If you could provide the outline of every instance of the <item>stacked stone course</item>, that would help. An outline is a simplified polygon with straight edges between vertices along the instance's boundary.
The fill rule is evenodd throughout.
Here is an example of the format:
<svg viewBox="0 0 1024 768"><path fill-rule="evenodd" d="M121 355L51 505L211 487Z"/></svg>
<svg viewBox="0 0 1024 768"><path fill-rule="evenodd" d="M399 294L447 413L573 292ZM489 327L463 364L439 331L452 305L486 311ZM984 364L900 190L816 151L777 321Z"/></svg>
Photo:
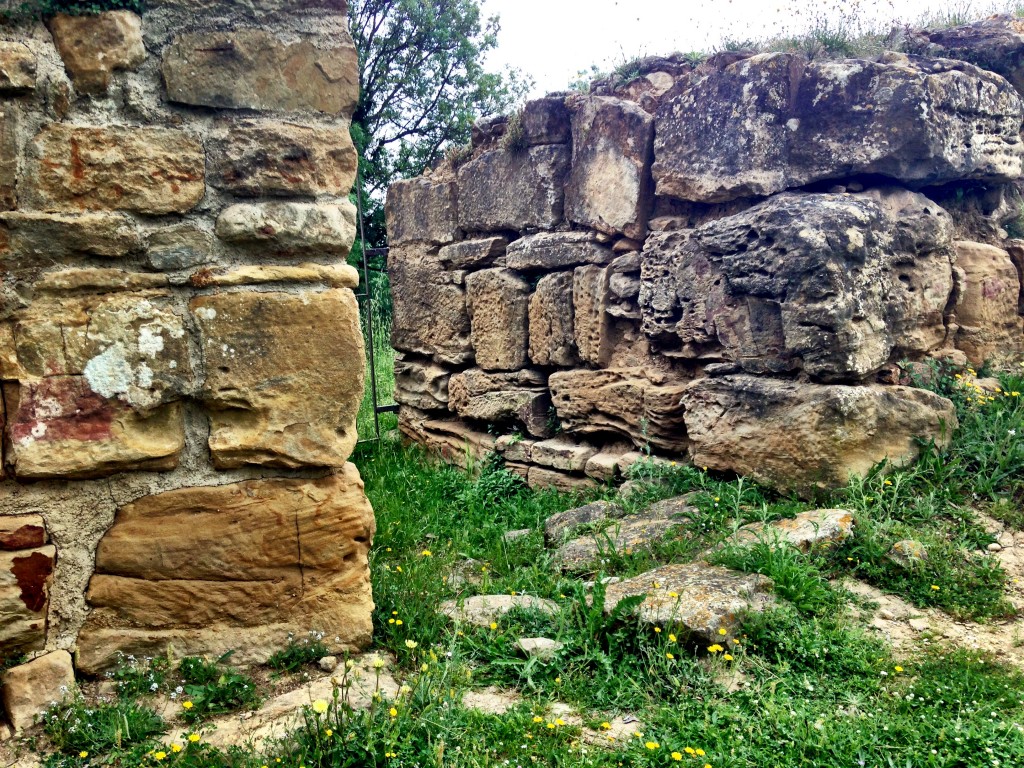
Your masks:
<svg viewBox="0 0 1024 768"><path fill-rule="evenodd" d="M0 26L0 428L4 437L0 467L0 658L65 649L74 652L80 672L98 673L122 653L234 653L241 662L263 660L292 634L320 631L333 651L357 650L370 642L372 606L367 559L375 522L358 473L350 462L366 367L354 288L358 273L344 262L354 238L356 213L348 198L357 165L348 124L358 96L358 62L340 0L148 0L143 16L123 11Z"/></svg>
<svg viewBox="0 0 1024 768"><path fill-rule="evenodd" d="M1021 214L1022 103L1019 91L1024 38L1013 19L980 24L983 33L935 35L917 43L925 55L887 53L873 59L811 60L796 54L725 53L694 67L680 58L649 59L630 83L596 82L588 93L560 93L527 103L520 115L482 119L474 128L471 153L454 155L427 175L391 186L387 201L400 431L457 463L493 450L532 485L573 489L620 479L645 454L748 475L787 490L841 485L885 458L899 464L917 456L916 438L947 442L957 419L949 400L909 385L908 369L927 360L1015 365L1024 347L1021 241L1010 240L1004 227ZM996 38L1000 55L979 54Z"/></svg>

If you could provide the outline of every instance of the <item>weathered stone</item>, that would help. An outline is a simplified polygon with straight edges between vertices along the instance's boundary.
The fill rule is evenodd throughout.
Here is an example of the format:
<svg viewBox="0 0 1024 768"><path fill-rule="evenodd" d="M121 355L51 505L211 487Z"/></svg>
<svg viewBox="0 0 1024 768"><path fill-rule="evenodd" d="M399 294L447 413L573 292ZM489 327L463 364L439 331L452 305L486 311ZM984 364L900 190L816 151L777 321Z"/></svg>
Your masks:
<svg viewBox="0 0 1024 768"><path fill-rule="evenodd" d="M349 464L322 479L261 479L215 487L186 488L145 497L119 509L113 525L100 542L87 597L92 609L79 639L79 669L92 675L115 662L117 652L156 656L167 652L169 646L182 655L216 655L232 649L236 663L263 661L283 645L289 633L321 632L331 652L359 650L370 642L372 605L367 558L375 528L374 517L355 466Z"/></svg>
<svg viewBox="0 0 1024 768"><path fill-rule="evenodd" d="M420 242L442 245L460 239L456 200L457 188L455 181L440 181L420 177L396 182L388 188L385 209L389 243L392 247L411 242Z"/></svg>
<svg viewBox="0 0 1024 768"><path fill-rule="evenodd" d="M579 363L575 339L573 303L573 272L559 272L543 276L538 282L534 293L530 296L528 312L529 326L529 360L536 365L569 367Z"/></svg>
<svg viewBox="0 0 1024 768"><path fill-rule="evenodd" d="M672 380L654 382L646 376L651 372L639 369L555 371L549 378L553 403L560 422L569 433L582 435L612 432L626 437L638 447L650 446L669 452L684 452L688 444L680 400L688 382Z"/></svg>
<svg viewBox="0 0 1024 768"><path fill-rule="evenodd" d="M17 204L17 190L20 144L17 126L17 113L11 105L5 104L0 113L0 211L14 209Z"/></svg>
<svg viewBox="0 0 1024 768"><path fill-rule="evenodd" d="M188 132L174 129L150 127L105 127L52 124L43 128L30 143L28 165L24 186L27 198L35 205L46 210L123 210L156 215L188 212L201 201L205 193L205 156L201 142Z"/></svg>
<svg viewBox="0 0 1024 768"><path fill-rule="evenodd" d="M565 572L581 573L596 570L611 559L650 550L663 540L678 526L688 521L684 513L695 512L694 508L688 507L683 510L672 510L666 511L655 509L617 519L596 532L567 541L560 546L553 556L555 566Z"/></svg>
<svg viewBox="0 0 1024 768"><path fill-rule="evenodd" d="M558 437L535 443L531 452L531 461L542 466L565 471L582 472L587 462L597 451L595 447L574 442L564 437Z"/></svg>
<svg viewBox="0 0 1024 768"><path fill-rule="evenodd" d="M577 493L590 490L597 487L597 483L591 478L567 473L539 466L529 466L527 474L527 483L531 489L552 489L562 493Z"/></svg>
<svg viewBox="0 0 1024 768"><path fill-rule="evenodd" d="M956 247L957 303L955 309L958 328L955 342L973 364L980 365L986 361L999 362L1016 359L1024 346L1024 320L1018 314L1021 291L1021 284L1017 269L1007 252L994 246L958 240Z"/></svg>
<svg viewBox="0 0 1024 768"><path fill-rule="evenodd" d="M448 245L440 249L438 257L442 265L455 269L471 269L495 265L499 259L504 256L508 242L508 238L499 236L460 242Z"/></svg>
<svg viewBox="0 0 1024 768"><path fill-rule="evenodd" d="M782 543L790 545L805 553L814 549L824 549L847 540L853 535L854 517L852 511L841 509L817 509L799 513L792 518L783 519L768 523L752 523L741 527L725 541L728 545L749 546L762 542L770 546Z"/></svg>
<svg viewBox="0 0 1024 768"><path fill-rule="evenodd" d="M1010 15L996 15L964 25L940 29L925 29L912 34L909 40L930 56L967 61L985 70L999 74L1009 81L1019 93L1024 93L1024 61L1021 54L1024 49L1024 23L1020 18Z"/></svg>
<svg viewBox="0 0 1024 768"><path fill-rule="evenodd" d="M471 338L477 365L485 370L518 370L527 364L528 307L529 284L510 270L497 268L472 273L466 277L466 290L471 327Z"/></svg>
<svg viewBox="0 0 1024 768"><path fill-rule="evenodd" d="M703 642L724 644L738 633L744 614L763 611L774 603L771 579L755 574L745 574L699 562L678 565L667 565L610 586L606 589L604 610L609 614L622 599L642 594L648 597L634 610L634 615L643 623L682 628Z"/></svg>
<svg viewBox="0 0 1024 768"><path fill-rule="evenodd" d="M289 195L347 195L354 185L358 156L351 139L348 125L312 126L273 121L243 121L228 127L225 135L213 141L210 147L211 184L240 196Z"/></svg>
<svg viewBox="0 0 1024 768"><path fill-rule="evenodd" d="M610 483L619 479L622 472L620 464L623 455L628 452L632 452L633 446L624 444L605 445L600 451L588 460L584 471L587 476L599 481Z"/></svg>
<svg viewBox="0 0 1024 768"><path fill-rule="evenodd" d="M578 267L574 272L573 287L573 326L576 345L580 358L585 361L597 366L605 366L609 363L612 351L612 338L609 332L609 316L607 312L609 293L609 270L598 266Z"/></svg>
<svg viewBox="0 0 1024 768"><path fill-rule="evenodd" d="M522 425L529 434L538 437L545 437L550 433L549 416L551 405L550 395L546 387L546 378L537 372L524 370L508 373L487 373L477 368L451 375L448 385L449 399L448 408L462 417L492 424L515 422Z"/></svg>
<svg viewBox="0 0 1024 768"><path fill-rule="evenodd" d="M40 515L31 514L27 515L9 516L0 517L0 551L14 551L44 546L49 541L45 526L45 522Z"/></svg>
<svg viewBox="0 0 1024 768"><path fill-rule="evenodd" d="M550 600L524 595L475 595L460 601L446 601L439 606L438 612L458 622L466 623L482 627L489 627L491 623L499 622L506 614L513 610L529 610L548 615L553 615L558 612L558 605Z"/></svg>
<svg viewBox="0 0 1024 768"><path fill-rule="evenodd" d="M547 661L555 658L558 652L564 648L564 644L558 641L547 638L540 637L536 638L519 638L516 642L516 646L528 657Z"/></svg>
<svg viewBox="0 0 1024 768"><path fill-rule="evenodd" d="M216 220L216 236L225 242L248 245L258 245L278 253L347 256L356 237L356 209L350 201L335 203L304 203L292 202L236 204L225 209Z"/></svg>
<svg viewBox="0 0 1024 768"><path fill-rule="evenodd" d="M545 543L549 546L559 545L580 527L612 519L620 518L625 516L625 512L619 505L606 501L601 500L582 506L551 515L544 523L544 533Z"/></svg>
<svg viewBox="0 0 1024 768"><path fill-rule="evenodd" d="M17 528L5 522L4 542L0 556L0 646L7 657L42 649L46 640L48 602L51 579L56 557L56 547L45 545L45 531L40 520L26 520L26 516L18 516Z"/></svg>
<svg viewBox="0 0 1024 768"><path fill-rule="evenodd" d="M29 47L22 43L10 41L1 41L0 46L0 94L14 94L34 89L36 85L36 76L37 66L36 57Z"/></svg>
<svg viewBox="0 0 1024 768"><path fill-rule="evenodd" d="M529 463L532 451L532 448L536 441L523 436L517 433L512 435L505 435L498 438L495 444L495 449L502 457L506 462L523 463Z"/></svg>
<svg viewBox="0 0 1024 768"><path fill-rule="evenodd" d="M928 555L927 550L924 545L915 540L909 539L904 539L894 543L887 554L888 559L904 568L912 568L917 566L927 559Z"/></svg>
<svg viewBox="0 0 1024 768"><path fill-rule="evenodd" d="M451 375L450 369L428 362L406 359L400 356L395 362L395 402L404 405L408 405L423 411L440 410L447 411L449 402L449 379Z"/></svg>
<svg viewBox="0 0 1024 768"><path fill-rule="evenodd" d="M1018 314L1024 316L1024 240L1014 239L1004 243L1007 252L1017 272L1018 279L1022 287L1018 305Z"/></svg>
<svg viewBox="0 0 1024 768"><path fill-rule="evenodd" d="M85 376L49 376L36 382L4 385L4 397L9 415L5 455L15 475L20 478L93 477L137 469L170 470L177 466L179 454L184 447L184 433L180 404L173 403L146 411L137 411L121 401L103 396L92 390Z"/></svg>
<svg viewBox="0 0 1024 768"><path fill-rule="evenodd" d="M750 196L764 196L815 182L864 174L878 174L918 186L957 180L1004 181L1020 177L1024 150L1020 137L1022 110L1019 96L1003 78L962 62L928 59L888 53L875 60L809 60L797 54L779 53L749 57L718 70L711 68L678 95L664 103L657 113L653 173L659 195L712 203Z"/></svg>
<svg viewBox="0 0 1024 768"><path fill-rule="evenodd" d="M58 51L78 91L85 93L105 93L115 70L134 70L147 58L143 43L141 17L129 11L108 11L95 15L74 15L58 14L49 20L49 28Z"/></svg>
<svg viewBox="0 0 1024 768"><path fill-rule="evenodd" d="M435 419L413 408L406 406L399 410L399 430L405 438L425 448L445 460L463 468L475 466L489 453L495 450L496 438L487 432L475 429L461 420L451 419Z"/></svg>
<svg viewBox="0 0 1024 768"><path fill-rule="evenodd" d="M170 283L167 275L131 271L109 268L72 268L46 273L39 278L35 285L36 292L60 294L75 293L107 293L117 291L143 291L166 288Z"/></svg>
<svg viewBox="0 0 1024 768"><path fill-rule="evenodd" d="M7 251L13 259L42 263L46 265L77 256L94 256L110 258L124 257L141 249L141 237L133 221L127 215L112 213L59 214L13 211L0 214L0 252Z"/></svg>
<svg viewBox="0 0 1024 768"><path fill-rule="evenodd" d="M487 151L458 169L458 219L461 229L471 232L519 231L530 228L552 228L562 220L564 203L564 183L570 167L570 151L566 146L546 145L515 152L498 149Z"/></svg>
<svg viewBox="0 0 1024 768"><path fill-rule="evenodd" d="M644 239L654 191L650 171L654 133L654 120L647 112L631 102L605 97L590 96L574 102L572 123L573 137L572 169L566 185L565 213L570 221L597 229L608 234L623 234L631 238Z"/></svg>
<svg viewBox="0 0 1024 768"><path fill-rule="evenodd" d="M608 264L614 257L614 253L610 249L599 244L593 232L542 232L518 239L508 246L506 263L509 268L520 270L552 270L586 264Z"/></svg>
<svg viewBox="0 0 1024 768"><path fill-rule="evenodd" d="M396 350L430 356L441 363L455 365L463 364L474 359L470 338L471 328L465 287L453 282L438 282L440 269L435 250L406 246L391 248L388 257L388 269L393 297L392 345Z"/></svg>
<svg viewBox="0 0 1024 768"><path fill-rule="evenodd" d="M180 34L164 53L162 69L169 101L208 107L281 111L315 111L350 117L357 103L359 69L356 50L346 30L338 29L331 34L332 47L318 47L312 39L305 38L289 43L263 29L250 28L231 31Z"/></svg>
<svg viewBox="0 0 1024 768"><path fill-rule="evenodd" d="M528 146L547 144L563 144L569 142L571 138L570 114L563 98L550 96L526 102L520 116L523 135L523 139Z"/></svg>
<svg viewBox="0 0 1024 768"><path fill-rule="evenodd" d="M203 269L192 274L189 279L191 285L202 288L220 286L237 286L282 283L305 284L323 284L336 288L356 288L359 283L359 273L355 268L347 264L337 264L325 265L314 263L282 266L251 265L225 269Z"/></svg>
<svg viewBox="0 0 1024 768"><path fill-rule="evenodd" d="M799 491L844 486L852 475L864 476L882 459L897 467L913 461L919 453L918 439L933 440L940 446L947 445L958 422L951 401L927 391L903 386L853 386L812 384L742 375L697 380L681 393L692 462L715 470L736 472L782 489Z"/></svg>
<svg viewBox="0 0 1024 768"><path fill-rule="evenodd" d="M502 542L508 544L524 538L528 538L532 533L532 529L527 528L525 529L517 529L505 532L502 536Z"/></svg>
<svg viewBox="0 0 1024 768"><path fill-rule="evenodd" d="M643 252L640 300L644 330L662 354L714 362L730 361L755 374L802 370L824 380L862 380L894 358L922 355L943 345L946 335L944 312L952 291L952 242L949 215L921 195L899 190L883 190L858 195L787 193L772 198L744 212L713 221L697 229L652 233Z"/></svg>
<svg viewBox="0 0 1024 768"><path fill-rule="evenodd" d="M241 292L195 297L189 305L201 331L201 348L205 374L202 396L210 411L211 430L209 444L216 467L229 468L250 464L290 467L316 466L343 467L356 444L356 418L363 391L365 358L357 304L351 290L332 289L317 293Z"/></svg>
<svg viewBox="0 0 1024 768"><path fill-rule="evenodd" d="M149 266L155 269L172 271L187 268L214 261L214 237L210 233L191 224L174 225L157 230L148 236L146 258Z"/></svg>
<svg viewBox="0 0 1024 768"><path fill-rule="evenodd" d="M71 655L66 650L57 650L6 671L2 679L3 701L8 720L17 733L36 724L37 719L55 702L60 702L74 695L76 686Z"/></svg>

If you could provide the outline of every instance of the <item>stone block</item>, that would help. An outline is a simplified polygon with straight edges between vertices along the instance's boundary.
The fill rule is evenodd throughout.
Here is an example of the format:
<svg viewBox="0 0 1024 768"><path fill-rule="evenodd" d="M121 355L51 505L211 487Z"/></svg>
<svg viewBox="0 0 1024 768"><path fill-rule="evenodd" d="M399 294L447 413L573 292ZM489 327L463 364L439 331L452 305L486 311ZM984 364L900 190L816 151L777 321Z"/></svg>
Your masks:
<svg viewBox="0 0 1024 768"><path fill-rule="evenodd" d="M331 46L323 46L313 39L303 38L288 42L263 29L244 28L231 31L185 33L177 36L164 54L162 68L168 99L173 102L217 108L281 111L311 111L350 117L357 103L359 70L357 54L347 31L340 29L331 36Z"/></svg>
<svg viewBox="0 0 1024 768"><path fill-rule="evenodd" d="M254 246L280 254L291 255L329 255L343 257L349 253L356 236L356 209L350 201L335 203L306 203L292 202L235 204L223 210L216 221L216 236L223 241L234 244Z"/></svg>
<svg viewBox="0 0 1024 768"><path fill-rule="evenodd" d="M817 59L810 61L798 54L778 53L753 56L706 72L705 76L661 105L656 118L654 177L658 195L709 203L770 194L822 181L877 174L915 186L967 180L988 182L1013 180L1021 176L1024 147L1020 137L1022 110L1017 92L1002 77L962 62L921 58L886 52L876 61Z"/></svg>
<svg viewBox="0 0 1024 768"><path fill-rule="evenodd" d="M564 184L570 168L570 149L560 145L546 145L515 152L500 149L490 150L460 167L458 171L458 218L460 227L467 232L519 231L531 228L551 229L563 220Z"/></svg>
<svg viewBox="0 0 1024 768"><path fill-rule="evenodd" d="M523 133L523 138L527 145L532 146L547 144L564 144L569 142L571 138L570 114L564 99L560 97L549 96L525 102L520 116Z"/></svg>
<svg viewBox="0 0 1024 768"><path fill-rule="evenodd" d="M35 89L36 85L37 63L36 57L29 47L22 43L11 41L1 41L0 46L0 94L8 95L21 93Z"/></svg>
<svg viewBox="0 0 1024 768"><path fill-rule="evenodd" d="M388 270L393 296L392 345L397 350L433 357L440 364L459 365L473 360L473 351L470 341L471 330L465 287L455 281L439 281L439 276L444 274L437 259L436 250L411 246L400 246L391 248L388 257Z"/></svg>
<svg viewBox="0 0 1024 768"><path fill-rule="evenodd" d="M574 494L591 490L597 487L597 483L591 478L572 474L537 466L530 466L528 471L527 482L530 488L537 490L552 489L562 493Z"/></svg>
<svg viewBox="0 0 1024 768"><path fill-rule="evenodd" d="M624 517L626 513L620 506L604 500L599 500L583 506L577 507L554 514L547 518L544 524L544 538L547 546L557 546L576 532L579 528L608 520Z"/></svg>
<svg viewBox="0 0 1024 768"><path fill-rule="evenodd" d="M454 181L437 181L427 178L420 177L396 182L388 188L385 206L385 211L389 243L392 247L406 243L416 242L443 245L460 239L457 209L457 187Z"/></svg>
<svg viewBox="0 0 1024 768"><path fill-rule="evenodd" d="M441 248L438 254L439 260L444 267L458 270L463 269L471 269L496 265L503 266L508 239L503 236L497 236L454 243Z"/></svg>
<svg viewBox="0 0 1024 768"><path fill-rule="evenodd" d="M583 472L588 460L596 454L597 450L594 446L578 443L566 437L556 437L551 439L535 443L532 448L530 458L533 463L549 468L571 472Z"/></svg>
<svg viewBox="0 0 1024 768"><path fill-rule="evenodd" d="M530 297L528 310L529 326L529 358L532 363L543 366L571 367L580 362L576 346L573 304L573 272L558 272L546 275L538 281L534 292Z"/></svg>
<svg viewBox="0 0 1024 768"><path fill-rule="evenodd" d="M151 233L147 240L146 261L151 268L171 271L183 269L214 261L214 239L213 235L193 224L184 223L162 228Z"/></svg>
<svg viewBox="0 0 1024 768"><path fill-rule="evenodd" d="M587 264L608 264L614 257L612 250L598 243L593 232L542 232L515 240L508 246L506 263L509 268L520 270L553 270Z"/></svg>
<svg viewBox="0 0 1024 768"><path fill-rule="evenodd" d="M452 370L431 362L408 359L401 356L395 361L395 401L402 405L408 405L422 411L440 410L447 411L449 399L449 381Z"/></svg>
<svg viewBox="0 0 1024 768"><path fill-rule="evenodd" d="M146 52L142 38L142 19L131 11L108 11L94 15L76 15L58 14L49 20L49 28L58 51L77 90L83 93L97 94L106 92L114 71L135 69L146 60Z"/></svg>
<svg viewBox="0 0 1024 768"><path fill-rule="evenodd" d="M461 417L491 424L504 424L514 422L520 425L531 435L544 438L549 434L551 402L544 375L536 371L524 370L508 373L488 373L478 368L452 374L448 384L449 398L449 408Z"/></svg>
<svg viewBox="0 0 1024 768"><path fill-rule="evenodd" d="M423 447L446 461L466 469L473 467L479 468L479 462L496 449L496 438L488 432L476 429L462 420L454 419L436 419L407 405L399 410L398 428L403 437Z"/></svg>
<svg viewBox="0 0 1024 768"><path fill-rule="evenodd" d="M205 192L205 155L201 142L189 132L175 129L151 127L107 127L52 124L44 127L30 143L27 172L25 176L25 195L33 205L48 211L86 210L122 210L154 215L188 212L203 199Z"/></svg>
<svg viewBox="0 0 1024 768"><path fill-rule="evenodd" d="M609 331L609 316L607 312L609 297L609 269L597 266L578 267L573 274L573 327L576 346L581 359L594 365L605 366L609 363L612 351L612 337Z"/></svg>
<svg viewBox="0 0 1024 768"><path fill-rule="evenodd" d="M317 293L247 292L222 293L194 298L189 306L200 330L203 367L206 374L201 396L210 413L211 430L209 444L214 464L222 470L252 464L293 468L312 466L343 467L357 442L356 417L362 397L365 369L365 355L356 299L349 289L332 289Z"/></svg>
<svg viewBox="0 0 1024 768"><path fill-rule="evenodd" d="M15 732L20 732L36 724L39 717L48 709L52 702L65 700L74 694L76 686L71 655L66 650L57 650L11 669L3 674L2 682L4 707L9 721Z"/></svg>
<svg viewBox="0 0 1024 768"><path fill-rule="evenodd" d="M591 96L573 102L573 163L566 187L565 209L567 220L613 235L618 234L642 240L646 234L654 189L651 170L654 123L653 117L634 103L614 98Z"/></svg>
<svg viewBox="0 0 1024 768"><path fill-rule="evenodd" d="M50 265L64 259L86 256L109 258L122 258L142 249L141 237L133 220L124 214L102 212L78 214L65 214L12 211L0 214L0 251L7 251L12 258L26 264Z"/></svg>
<svg viewBox="0 0 1024 768"><path fill-rule="evenodd" d="M1021 287L1018 271L1007 251L990 245L965 241L956 241L957 303L955 309L958 328L955 342L958 349L964 351L972 363L979 366L986 361L998 363L1016 360L1024 347L1024 320L1018 315Z"/></svg>
<svg viewBox="0 0 1024 768"><path fill-rule="evenodd" d="M272 284L296 284L325 285L335 288L356 288L359 283L359 272L353 267L347 264L337 264L325 265L314 263L305 263L296 265L255 265L221 268L205 268L197 271L189 276L189 285L200 288L239 286L250 286Z"/></svg>
<svg viewBox="0 0 1024 768"><path fill-rule="evenodd" d="M210 147L211 184L236 195L251 197L270 195L323 195L346 196L352 188L356 177L357 155L349 133L349 125L312 126L276 121L242 121L228 127L223 135L212 141Z"/></svg>
<svg viewBox="0 0 1024 768"><path fill-rule="evenodd" d="M17 187L20 150L20 142L17 128L18 116L15 108L9 104L3 104L0 114L0 211L13 210L17 204Z"/></svg>
<svg viewBox="0 0 1024 768"><path fill-rule="evenodd" d="M610 433L621 435L638 447L651 447L671 453L684 452L688 444L684 422L684 412L680 400L688 382L668 379L656 383L649 378L650 370L626 369L558 371L549 377L553 403L560 422L569 433L579 435Z"/></svg>
<svg viewBox="0 0 1024 768"><path fill-rule="evenodd" d="M100 542L87 596L91 611L78 641L80 670L93 675L114 663L118 652L147 656L162 655L171 647L180 655L217 655L234 649L233 662L263 662L284 644L289 633L303 635L311 630L320 632L332 652L353 652L370 643L372 603L367 556L376 526L356 467L349 464L321 479L261 479L214 487L185 488L145 497L119 508L113 525Z"/></svg>
<svg viewBox="0 0 1024 768"><path fill-rule="evenodd" d="M22 516L2 520L0 532L0 648L7 657L39 650L45 646L50 585L56 557L56 548L46 544L47 536L42 520L37 516Z"/></svg>
<svg viewBox="0 0 1024 768"><path fill-rule="evenodd" d="M940 448L948 444L958 421L951 401L925 390L899 386L855 386L814 384L743 375L695 380L682 394L691 459L695 465L744 475L786 491L812 492L816 489L844 487L852 476L863 476L884 459L897 468L915 460L919 452L919 440L934 440Z"/></svg>
<svg viewBox="0 0 1024 768"><path fill-rule="evenodd" d="M928 55L933 57L966 61L983 69L1000 75L1010 82L1019 93L1024 94L1024 63L1021 58L1021 52L1024 47L1024 22L1014 15L998 14L967 24L946 28L925 29L912 33L910 40Z"/></svg>
<svg viewBox="0 0 1024 768"><path fill-rule="evenodd" d="M529 285L514 272L504 269L490 269L472 273L466 277L466 288L471 326L471 338L477 364L486 371L517 370L524 367L527 361L528 307Z"/></svg>
<svg viewBox="0 0 1024 768"><path fill-rule="evenodd" d="M531 439L522 437L519 433L512 435L505 435L497 439L495 449L502 457L506 462L510 462L526 464L530 462L532 448L536 441Z"/></svg>

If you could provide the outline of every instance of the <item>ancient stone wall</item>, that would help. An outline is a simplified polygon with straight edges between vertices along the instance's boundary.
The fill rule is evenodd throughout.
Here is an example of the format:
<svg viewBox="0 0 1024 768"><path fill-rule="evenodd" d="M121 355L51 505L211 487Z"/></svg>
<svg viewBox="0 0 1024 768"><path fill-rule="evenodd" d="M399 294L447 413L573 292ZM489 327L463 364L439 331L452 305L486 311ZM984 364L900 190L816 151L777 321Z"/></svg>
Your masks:
<svg viewBox="0 0 1024 768"><path fill-rule="evenodd" d="M1021 215L1022 125L1021 77L1024 41L1014 21L1003 18L967 34L926 35L917 43L925 55L886 54L870 60L812 60L797 54L723 53L695 67L680 58L646 60L640 76L627 83L596 82L589 93L560 93L530 102L517 116L482 119L475 127L472 146L420 178L392 185L387 202L400 427L404 436L460 462L493 450L532 485L574 488L617 479L645 453L747 475L783 488L834 486L886 459L904 462L917 454L916 437L946 441L956 420L951 402L912 385L907 369L928 359L1004 364L1018 360L1024 343L1021 283L1024 242L1009 239L1005 226ZM999 54L980 55L1000 40Z"/></svg>
<svg viewBox="0 0 1024 768"><path fill-rule="evenodd" d="M355 211L349 200L357 162L348 127L358 94L357 59L340 0L150 0L142 17L126 11L0 26L0 368L3 444L0 484L0 658L55 649L72 650L80 671L93 674L111 663L116 653L234 653L238 661L260 660L284 645L288 634L319 630L333 650L357 649L370 641L372 605L366 559L375 523L357 471L348 461L356 440L355 419L363 388L365 362L356 299L357 272L344 263L355 235Z"/></svg>

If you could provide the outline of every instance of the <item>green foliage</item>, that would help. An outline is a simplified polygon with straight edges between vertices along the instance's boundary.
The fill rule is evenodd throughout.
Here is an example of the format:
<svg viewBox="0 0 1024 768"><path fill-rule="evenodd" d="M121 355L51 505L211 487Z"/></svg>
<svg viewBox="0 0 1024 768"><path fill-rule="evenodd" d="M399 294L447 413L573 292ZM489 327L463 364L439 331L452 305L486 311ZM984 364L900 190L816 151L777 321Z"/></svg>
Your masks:
<svg viewBox="0 0 1024 768"><path fill-rule="evenodd" d="M182 707L182 718L189 723L194 723L215 715L245 709L256 709L261 701L261 697L252 678L224 664L230 653L213 662L195 657L185 657L179 664L178 673L184 684Z"/></svg>
<svg viewBox="0 0 1024 768"><path fill-rule="evenodd" d="M156 693L164 687L170 663L166 658L161 657L145 659L140 661L133 656L128 656L119 652L115 668L107 673L107 677L116 684L118 695L123 698L129 699Z"/></svg>
<svg viewBox="0 0 1024 768"><path fill-rule="evenodd" d="M46 17L58 14L81 15L94 15L105 11L118 10L127 10L139 13L143 11L145 0L27 0L10 11L0 11L0 19L4 16L14 20L37 17Z"/></svg>
<svg viewBox="0 0 1024 768"><path fill-rule="evenodd" d="M77 755L83 752L91 754L127 749L148 743L151 737L164 733L166 729L163 719L153 710L132 701L101 702L90 706L80 697L73 697L50 707L42 717L43 730L53 747L59 752Z"/></svg>
<svg viewBox="0 0 1024 768"><path fill-rule="evenodd" d="M517 110L510 115L506 124L505 132L501 138L500 144L503 149L513 153L518 153L524 151L528 148L523 121L523 114L522 110Z"/></svg>
<svg viewBox="0 0 1024 768"><path fill-rule="evenodd" d="M320 659L329 655L329 649L323 641L323 633L312 631L300 640L289 634L286 647L272 654L267 662L268 666L276 670L293 673L307 665L314 664Z"/></svg>

